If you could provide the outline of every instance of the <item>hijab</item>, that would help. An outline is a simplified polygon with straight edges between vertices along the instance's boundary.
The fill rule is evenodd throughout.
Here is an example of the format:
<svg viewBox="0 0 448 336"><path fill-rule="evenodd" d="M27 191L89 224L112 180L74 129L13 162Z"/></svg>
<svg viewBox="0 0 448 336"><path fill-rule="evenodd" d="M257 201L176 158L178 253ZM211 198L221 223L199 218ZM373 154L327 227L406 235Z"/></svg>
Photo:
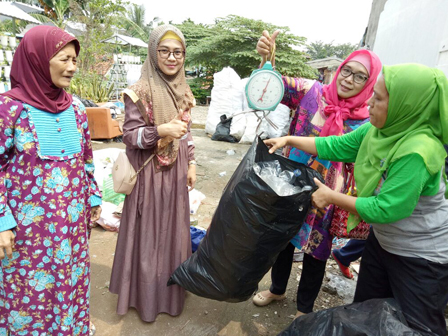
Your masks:
<svg viewBox="0 0 448 336"><path fill-rule="evenodd" d="M366 101L372 96L374 86L381 69L381 63L378 56L370 50L358 50L353 52L340 64L331 83L323 87L323 95L328 105L324 108L324 113L327 118L319 136L341 135L343 130L343 122L348 119L362 120L368 118L369 114ZM370 75L363 88L357 95L346 99L340 98L337 91L337 79L342 68L346 64L351 61L356 61L365 66Z"/></svg>
<svg viewBox="0 0 448 336"><path fill-rule="evenodd" d="M189 87L186 82L184 66L175 74L170 76L163 73L158 66L158 58L157 51L160 40L172 37L180 41L185 51L186 49L185 38L179 29L171 25L160 25L151 32L148 48L148 55L142 67L141 76L139 80L131 87L143 102L145 106L152 106L152 115L156 126L169 122L177 116L178 116L180 111L188 111L193 105L194 98ZM157 170L163 170L163 167L170 168L176 159L180 140L168 137L163 139L156 150L156 154L158 161L158 165ZM188 115L184 121L189 122Z"/></svg>
<svg viewBox="0 0 448 336"><path fill-rule="evenodd" d="M73 36L61 29L56 27L40 25L32 28L25 34L14 55L10 76L12 89L3 94L9 97L28 104L38 109L53 113L58 113L64 111L69 108L73 101L73 97L63 89L55 86L51 80L50 67L50 60L62 49L72 41L75 45L76 54L79 54L80 48L78 40Z"/></svg>
<svg viewBox="0 0 448 336"><path fill-rule="evenodd" d="M445 163L446 152L443 145L448 143L448 81L445 75L441 70L418 64L402 64L391 66L384 66L383 71L384 78L389 97L388 113L385 125L380 129L373 127L368 131L360 147L355 164L355 178L359 197L368 197L372 195L380 180L382 175L392 163L407 155L415 153L421 156L429 173L433 175L440 172ZM349 224L356 226L356 222L349 220Z"/></svg>

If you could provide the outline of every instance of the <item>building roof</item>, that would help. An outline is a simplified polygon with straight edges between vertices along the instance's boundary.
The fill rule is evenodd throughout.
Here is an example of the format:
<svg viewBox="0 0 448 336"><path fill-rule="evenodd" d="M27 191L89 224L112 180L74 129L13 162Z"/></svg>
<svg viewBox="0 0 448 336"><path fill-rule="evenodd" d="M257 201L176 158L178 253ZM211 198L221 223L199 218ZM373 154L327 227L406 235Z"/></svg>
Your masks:
<svg viewBox="0 0 448 336"><path fill-rule="evenodd" d="M0 2L0 21L7 20L12 18L34 23L39 24L41 23L38 20L34 18L26 12L15 5L11 2L2 2L4 1Z"/></svg>
<svg viewBox="0 0 448 336"><path fill-rule="evenodd" d="M148 44L137 38L132 37L118 34L115 34L110 38L102 41L102 42L109 43L135 46L147 48Z"/></svg>
<svg viewBox="0 0 448 336"><path fill-rule="evenodd" d="M333 57L329 57L321 59L313 60L305 63L316 69L327 68L338 67L343 61L343 60L335 56L331 56Z"/></svg>
<svg viewBox="0 0 448 336"><path fill-rule="evenodd" d="M39 7L21 2L11 2L11 4L19 8L25 12L29 14L30 13L41 13L45 10Z"/></svg>

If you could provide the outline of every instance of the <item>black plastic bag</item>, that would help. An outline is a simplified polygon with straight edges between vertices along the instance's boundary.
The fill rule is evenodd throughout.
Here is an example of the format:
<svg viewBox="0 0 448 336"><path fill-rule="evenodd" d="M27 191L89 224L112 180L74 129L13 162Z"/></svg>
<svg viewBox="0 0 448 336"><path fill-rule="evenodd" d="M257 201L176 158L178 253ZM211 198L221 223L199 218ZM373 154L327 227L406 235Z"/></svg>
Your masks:
<svg viewBox="0 0 448 336"><path fill-rule="evenodd" d="M298 232L306 216L311 204L311 194L316 188L313 177L322 178L318 172L304 165L275 154L269 154L267 146L258 138L253 143L226 186L207 233L195 254L177 268L169 280L168 285L177 284L196 295L221 301L238 302L248 300L258 288L258 283L273 265L278 255ZM310 190L286 197L278 196L253 170L254 163L278 160L282 169L296 172L296 179L293 184L301 187L310 186Z"/></svg>
<svg viewBox="0 0 448 336"><path fill-rule="evenodd" d="M230 134L230 129L232 118L227 118L225 114L220 116L220 122L216 125L216 130L211 139L215 141L224 141L228 142L235 143L237 142L236 138L231 135Z"/></svg>
<svg viewBox="0 0 448 336"><path fill-rule="evenodd" d="M394 299L373 299L362 302L336 307L321 311L304 315L294 320L290 326L277 336L386 336L407 336L430 335L426 333L422 334L414 330L409 327L403 314L397 303Z"/></svg>
<svg viewBox="0 0 448 336"><path fill-rule="evenodd" d="M77 98L82 102L85 107L98 107L98 105L93 102L93 101L82 98L76 95L72 95Z"/></svg>

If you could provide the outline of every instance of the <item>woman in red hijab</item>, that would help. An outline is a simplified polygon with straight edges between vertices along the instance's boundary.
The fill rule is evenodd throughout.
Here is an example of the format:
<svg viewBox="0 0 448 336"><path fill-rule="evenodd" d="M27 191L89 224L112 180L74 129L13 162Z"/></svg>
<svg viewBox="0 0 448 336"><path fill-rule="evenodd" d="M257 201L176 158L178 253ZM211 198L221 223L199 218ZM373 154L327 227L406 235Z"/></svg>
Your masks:
<svg viewBox="0 0 448 336"><path fill-rule="evenodd" d="M332 81L329 85L323 85L319 82L300 78L283 77L285 93L282 103L286 105L295 112L289 131L290 135L318 137L333 135L340 135L353 131L369 120L369 112L367 106L367 102L373 93L373 88L381 69L381 63L377 55L367 50L357 50L350 54L339 66ZM275 300L281 300L286 298L285 293L292 266L295 247L304 252L303 267L297 294L297 316L312 312L315 300L319 292L325 272L326 262L330 255L333 237L328 231L333 216L333 205L325 209L312 210L303 224L298 234L278 257L271 271L272 284L269 290L262 291L253 298L254 305L264 306ZM305 164L319 171L324 179L327 186L334 190L341 191L343 185L342 164L338 162L331 162L294 148L286 148L284 154L292 160ZM264 60L270 56L271 47L275 42L278 31L271 36L265 30L257 45L257 50Z"/></svg>
<svg viewBox="0 0 448 336"><path fill-rule="evenodd" d="M89 299L90 271L88 241L89 220L97 220L100 213L101 195L93 176L93 159L85 107L64 90L68 87L76 69L76 59L80 49L78 40L59 28L47 26L37 26L28 31L19 45L14 56L11 72L12 89L0 96L0 259L0 334L23 335L89 335Z"/></svg>

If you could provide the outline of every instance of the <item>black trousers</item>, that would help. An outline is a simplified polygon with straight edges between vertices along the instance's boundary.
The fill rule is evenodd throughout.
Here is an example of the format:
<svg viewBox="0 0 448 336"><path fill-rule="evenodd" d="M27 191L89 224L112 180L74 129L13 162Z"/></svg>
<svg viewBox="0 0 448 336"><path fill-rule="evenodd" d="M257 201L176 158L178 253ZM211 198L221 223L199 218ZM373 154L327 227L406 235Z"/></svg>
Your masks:
<svg viewBox="0 0 448 336"><path fill-rule="evenodd" d="M363 252L365 244L365 240L350 239L342 248L338 249L333 249L333 253L342 265L349 267L352 262L360 258Z"/></svg>
<svg viewBox="0 0 448 336"><path fill-rule="evenodd" d="M305 313L309 313L313 311L314 303L319 293L325 273L326 265L326 261L322 261L314 258L305 253L303 261L302 273L297 292L297 310ZM285 294L292 267L294 251L295 248L293 244L289 243L287 247L280 253L271 271L271 277L272 283L270 289L271 293L279 295Z"/></svg>
<svg viewBox="0 0 448 336"><path fill-rule="evenodd" d="M446 306L448 297L448 264L442 264L431 262L425 259L405 257L389 253L381 247L372 230L369 236L363 253L354 301L359 302L375 298L386 298L393 297L399 304L411 328L421 332L431 331L441 336L446 336L446 324L444 316L444 310Z"/></svg>

